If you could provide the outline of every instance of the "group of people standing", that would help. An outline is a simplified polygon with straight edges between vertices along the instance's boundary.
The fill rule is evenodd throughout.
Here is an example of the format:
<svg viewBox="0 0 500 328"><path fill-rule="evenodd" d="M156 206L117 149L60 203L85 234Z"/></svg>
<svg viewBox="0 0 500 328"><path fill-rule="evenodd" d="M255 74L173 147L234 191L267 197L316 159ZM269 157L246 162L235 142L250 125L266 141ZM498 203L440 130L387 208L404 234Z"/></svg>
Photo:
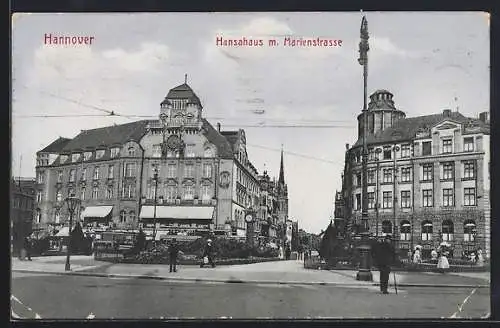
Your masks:
<svg viewBox="0 0 500 328"><path fill-rule="evenodd" d="M173 238L168 248L169 261L170 267L170 272L177 272L177 268L178 258L182 251L180 251L176 238ZM203 250L202 256L202 260L200 266L202 269L205 265L209 265L213 268L215 267L214 254L214 247L211 239L208 239L206 244Z"/></svg>

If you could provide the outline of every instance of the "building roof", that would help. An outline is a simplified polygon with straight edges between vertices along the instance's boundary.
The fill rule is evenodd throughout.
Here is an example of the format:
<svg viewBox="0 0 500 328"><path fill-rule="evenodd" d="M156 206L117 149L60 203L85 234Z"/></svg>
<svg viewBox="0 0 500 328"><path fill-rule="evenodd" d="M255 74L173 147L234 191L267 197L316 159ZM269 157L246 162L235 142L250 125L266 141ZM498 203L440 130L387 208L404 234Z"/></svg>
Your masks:
<svg viewBox="0 0 500 328"><path fill-rule="evenodd" d="M168 99L188 99L201 106L201 101L188 84L184 83L185 84L180 85L169 90L168 94L167 95L162 103L168 102Z"/></svg>
<svg viewBox="0 0 500 328"><path fill-rule="evenodd" d="M219 156L226 159L233 158L233 152L231 144L225 136L214 128L207 120L203 118L202 120L203 124L204 135L207 137L208 141L214 144L217 148Z"/></svg>
<svg viewBox="0 0 500 328"><path fill-rule="evenodd" d="M60 137L54 141L43 149L38 152L49 153L59 153L71 140L72 139Z"/></svg>
<svg viewBox="0 0 500 328"><path fill-rule="evenodd" d="M226 138L231 145L233 150L233 151L237 151L239 147L239 143L240 137L239 131L221 131L220 133Z"/></svg>
<svg viewBox="0 0 500 328"><path fill-rule="evenodd" d="M126 142L132 140L138 141L145 135L147 131L146 127L150 121L148 119L119 125L115 125L89 130L84 130L69 142L65 146L61 151L62 152L82 151L86 149L94 149L103 146L108 147L112 145L121 145Z"/></svg>
<svg viewBox="0 0 500 328"><path fill-rule="evenodd" d="M411 140L411 139L415 138L417 132L421 129L429 129L443 121L448 120L454 121L460 123L465 123L472 122L481 128L481 132L489 134L490 130L490 126L480 120L467 117L458 112L451 112L448 117L443 113L402 119L396 122L393 127L385 129L375 134L371 134L367 136L367 144L377 144ZM361 136L351 148L354 148L362 145L362 138Z"/></svg>

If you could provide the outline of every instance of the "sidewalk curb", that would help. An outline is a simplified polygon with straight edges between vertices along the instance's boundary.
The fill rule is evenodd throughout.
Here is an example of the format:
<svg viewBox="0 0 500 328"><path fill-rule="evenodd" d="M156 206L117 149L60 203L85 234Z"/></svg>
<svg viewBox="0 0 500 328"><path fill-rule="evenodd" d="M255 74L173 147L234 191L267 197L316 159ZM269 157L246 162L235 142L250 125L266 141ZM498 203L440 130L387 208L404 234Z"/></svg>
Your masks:
<svg viewBox="0 0 500 328"><path fill-rule="evenodd" d="M192 278L157 276L122 274L113 274L93 272L76 271L64 272L45 271L41 270L12 269L12 272L27 273L36 273L58 275L85 276L90 277L119 278L123 278L173 281L180 282L204 282L227 283L256 284L295 285L306 285L329 286L355 287L366 286L378 286L381 284L375 282L357 283L320 282L286 281L252 280L228 279ZM490 288L490 285L461 285L423 284L401 283L397 286L404 287L427 287L450 288Z"/></svg>

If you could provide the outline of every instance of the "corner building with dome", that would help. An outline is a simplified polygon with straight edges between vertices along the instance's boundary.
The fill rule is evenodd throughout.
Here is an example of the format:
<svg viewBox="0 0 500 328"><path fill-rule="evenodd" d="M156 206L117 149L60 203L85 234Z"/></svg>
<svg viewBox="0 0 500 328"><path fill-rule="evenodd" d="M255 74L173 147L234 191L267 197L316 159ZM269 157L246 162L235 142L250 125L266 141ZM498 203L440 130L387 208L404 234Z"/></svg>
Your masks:
<svg viewBox="0 0 500 328"><path fill-rule="evenodd" d="M401 258L407 258L408 250L421 244L424 258L430 256L430 252L444 242L451 244L454 258L460 258L463 252L470 252L481 248L486 257L490 257L490 224L491 220L490 189L490 131L489 112L481 112L478 118L471 118L450 109L430 115L409 117L395 106L392 93L386 90L378 90L372 94L366 114L368 123L366 140L368 148L367 175L367 200L369 233L374 236L392 235ZM344 220L347 233L354 236L358 227L362 224L362 162L364 113L358 115L358 139L352 146L346 145L345 166L342 178L342 191L336 195L336 214Z"/></svg>
<svg viewBox="0 0 500 328"><path fill-rule="evenodd" d="M86 229L101 231L108 229L137 230L140 226L149 236L157 229L156 239L175 237L179 239L195 239L210 232L219 235L245 239L247 232L246 213L253 212L253 237L260 241L280 243L280 230L288 217L288 194L284 179L282 154L279 182L269 178L266 171L261 176L247 156L245 130L222 131L219 123L215 129L203 116L203 107L199 98L185 82L170 90L160 105L159 120L146 120L83 131L72 139L60 138L37 153L37 181L34 225L40 229L57 229L67 224L69 215L63 199L74 193L82 202L77 217Z"/></svg>

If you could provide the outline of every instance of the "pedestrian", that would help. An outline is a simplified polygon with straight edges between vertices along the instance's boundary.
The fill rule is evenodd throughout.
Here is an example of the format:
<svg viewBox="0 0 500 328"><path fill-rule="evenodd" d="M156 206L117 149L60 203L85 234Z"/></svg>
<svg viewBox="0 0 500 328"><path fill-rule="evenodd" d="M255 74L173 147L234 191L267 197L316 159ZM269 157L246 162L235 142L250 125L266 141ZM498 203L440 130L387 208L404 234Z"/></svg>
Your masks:
<svg viewBox="0 0 500 328"><path fill-rule="evenodd" d="M176 272L176 268L179 251L179 248L177 243L176 238L173 238L169 248L169 258L170 268L170 272Z"/></svg>
<svg viewBox="0 0 500 328"><path fill-rule="evenodd" d="M379 270L380 274L379 278L380 282L380 291L384 294L388 294L388 285L389 277L391 270L391 265L395 264L396 255L394 247L392 244L392 238L390 235L386 235L383 241L376 244L375 254L375 262Z"/></svg>
<svg viewBox="0 0 500 328"><path fill-rule="evenodd" d="M437 269L442 273L444 273L446 269L450 268L449 267L449 263L447 257L448 253L449 254L446 248L444 247L440 247L439 252L439 256L437 264Z"/></svg>
<svg viewBox="0 0 500 328"><path fill-rule="evenodd" d="M484 258L482 254L483 253L481 248L480 247L477 251L476 259L477 257L476 265L479 266L483 266L484 264Z"/></svg>
<svg viewBox="0 0 500 328"><path fill-rule="evenodd" d="M201 267L203 268L205 264L210 264L212 267L213 268L216 266L214 260L214 248L212 244L212 240L208 238L207 243L207 244L204 250L202 262L200 266ZM207 262L209 263L205 263L205 258L207 258Z"/></svg>
<svg viewBox="0 0 500 328"><path fill-rule="evenodd" d="M28 261L32 261L31 257L32 245L32 241L30 236L26 236L24 239L24 248L26 251L26 257Z"/></svg>
<svg viewBox="0 0 500 328"><path fill-rule="evenodd" d="M413 257L413 263L417 264L421 263L421 253L420 246L418 245L415 250Z"/></svg>
<svg viewBox="0 0 500 328"><path fill-rule="evenodd" d="M289 260L290 259L291 251L291 250L289 245L286 246L285 254L286 260Z"/></svg>
<svg viewBox="0 0 500 328"><path fill-rule="evenodd" d="M438 259L438 254L436 250L434 249L432 249L431 254L431 260L433 261L437 261Z"/></svg>

